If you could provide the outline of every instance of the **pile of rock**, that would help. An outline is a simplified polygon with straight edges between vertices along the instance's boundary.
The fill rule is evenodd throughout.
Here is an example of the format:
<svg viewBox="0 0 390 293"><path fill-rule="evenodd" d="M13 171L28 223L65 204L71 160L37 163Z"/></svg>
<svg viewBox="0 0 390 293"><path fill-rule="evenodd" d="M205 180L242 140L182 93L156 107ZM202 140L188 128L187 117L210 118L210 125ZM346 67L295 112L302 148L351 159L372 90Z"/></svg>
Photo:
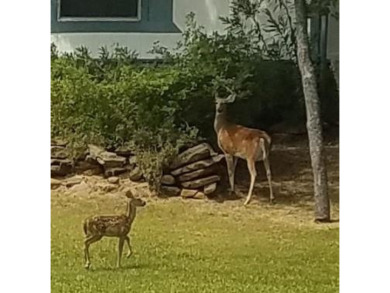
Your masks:
<svg viewBox="0 0 390 293"><path fill-rule="evenodd" d="M220 163L224 156L216 153L209 144L203 143L191 148L190 148L179 154L170 166L169 170L163 175L161 183L162 183L161 192L169 196L176 196L180 195L184 198L196 198L200 199L213 194L217 188L217 184L221 179L221 167Z"/></svg>
<svg viewBox="0 0 390 293"><path fill-rule="evenodd" d="M168 196L181 196L184 198L195 198L200 199L211 195L216 191L218 182L221 180L222 169L220 163L224 156L216 153L208 143L201 143L180 153L164 173L161 179L161 194ZM137 158L129 148L121 147L113 151L108 151L95 145L89 145L87 150L84 155L72 161L66 147L66 142L58 141L52 141L51 152L51 171L52 177L63 177L72 174L85 175L89 176L96 175L102 175L107 178L107 181L114 190L119 182L118 175L122 178L128 178L134 182L142 181L143 175L137 163ZM52 187L60 185L57 181L52 180ZM62 181L63 186L69 186ZM70 186L75 182L71 181Z"/></svg>
<svg viewBox="0 0 390 293"><path fill-rule="evenodd" d="M106 177L113 177L128 172L130 177L134 181L140 181L142 178L142 174L136 163L136 158L129 148L123 147L118 148L113 152L108 151L100 147L93 145L89 145L87 150L84 155L74 160L70 159L70 155L66 148L66 142L54 140L53 139L51 147L51 173L52 177L61 177L76 173L76 174L93 175L99 175L103 174Z"/></svg>
<svg viewBox="0 0 390 293"><path fill-rule="evenodd" d="M67 142L59 140L53 140L51 144L51 175L55 177L56 176L65 176L73 172L74 165L73 160L69 160L69 154L66 148Z"/></svg>

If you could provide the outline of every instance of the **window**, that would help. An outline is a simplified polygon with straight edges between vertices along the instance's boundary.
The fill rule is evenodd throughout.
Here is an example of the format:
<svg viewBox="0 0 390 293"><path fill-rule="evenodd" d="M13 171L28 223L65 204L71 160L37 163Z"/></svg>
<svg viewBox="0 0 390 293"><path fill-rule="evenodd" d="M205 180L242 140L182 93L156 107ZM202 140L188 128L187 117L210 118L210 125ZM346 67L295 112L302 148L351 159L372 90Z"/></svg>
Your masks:
<svg viewBox="0 0 390 293"><path fill-rule="evenodd" d="M77 21L81 20L85 21L108 20L140 20L140 0L59 0L59 20L73 20Z"/></svg>

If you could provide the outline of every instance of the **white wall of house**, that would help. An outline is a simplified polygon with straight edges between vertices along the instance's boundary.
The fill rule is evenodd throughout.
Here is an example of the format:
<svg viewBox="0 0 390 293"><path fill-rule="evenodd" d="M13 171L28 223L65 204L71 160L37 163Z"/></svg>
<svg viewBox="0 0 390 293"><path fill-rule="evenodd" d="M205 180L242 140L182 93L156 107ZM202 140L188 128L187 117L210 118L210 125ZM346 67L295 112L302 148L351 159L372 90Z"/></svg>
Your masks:
<svg viewBox="0 0 390 293"><path fill-rule="evenodd" d="M153 43L158 40L165 46L169 48L174 47L181 37L181 33L60 33L56 34L54 32L51 36L51 41L55 43L61 52L72 52L76 47L85 46L91 51L93 55L97 54L100 47L105 46L109 48L116 44L127 47L138 52L142 58L152 58L153 56L147 53L152 47ZM193 11L196 15L197 22L205 27L209 31L218 30L222 32L223 28L218 18L223 15L227 15L229 11L229 4L230 0L174 0L173 20L180 30L184 29L187 14Z"/></svg>
<svg viewBox="0 0 390 293"><path fill-rule="evenodd" d="M333 60L339 60L339 21L333 17L329 17L328 30L328 37L327 44L328 42L327 51L327 55L328 59Z"/></svg>
<svg viewBox="0 0 390 293"><path fill-rule="evenodd" d="M86 45L95 57L97 55L100 47L105 46L109 48L116 44L127 47L138 52L141 58L154 58L148 51L152 48L154 41L160 41L161 44L172 49L181 38L181 33L89 33L51 33L51 41L55 43L61 52L72 52L75 48ZM229 5L232 0L174 0L173 5L173 21L180 30L184 30L185 27L186 15L192 11L196 14L196 19L198 23L206 28L210 32L216 30L222 32L223 26L219 20L219 16L226 16L229 12ZM337 20L332 17L329 18L328 39L328 49L327 55L329 59L335 60L339 60L339 24Z"/></svg>

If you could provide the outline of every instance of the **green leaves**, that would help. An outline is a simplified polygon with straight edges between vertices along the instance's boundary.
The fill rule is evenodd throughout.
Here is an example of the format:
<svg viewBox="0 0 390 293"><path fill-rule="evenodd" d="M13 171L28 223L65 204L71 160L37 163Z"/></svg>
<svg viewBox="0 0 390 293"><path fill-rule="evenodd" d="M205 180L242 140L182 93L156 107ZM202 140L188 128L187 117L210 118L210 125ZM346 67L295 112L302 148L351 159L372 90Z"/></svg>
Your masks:
<svg viewBox="0 0 390 293"><path fill-rule="evenodd" d="M184 127L181 106L189 97L184 94L187 82L176 68L171 67L149 68L135 64L129 64L129 51L117 49L116 55L111 55L102 49L99 59L91 58L86 48L80 48L73 54L52 57L51 86L51 129L52 137L62 137L68 140L75 156L89 143L94 143L109 147L115 147L125 144L131 144L141 157L145 158L145 163L140 163L152 184L158 184L158 178L164 165L180 146L194 139L196 135L192 130ZM120 57L127 61L122 62Z"/></svg>
<svg viewBox="0 0 390 293"><path fill-rule="evenodd" d="M291 0L258 0L254 1L244 0L233 0L230 5L230 12L229 16L220 18L222 22L226 27L227 32L239 37L242 43L246 43L247 48L249 52L257 53L262 58L274 60L296 60L296 51L295 28L293 23L291 14L293 8Z"/></svg>

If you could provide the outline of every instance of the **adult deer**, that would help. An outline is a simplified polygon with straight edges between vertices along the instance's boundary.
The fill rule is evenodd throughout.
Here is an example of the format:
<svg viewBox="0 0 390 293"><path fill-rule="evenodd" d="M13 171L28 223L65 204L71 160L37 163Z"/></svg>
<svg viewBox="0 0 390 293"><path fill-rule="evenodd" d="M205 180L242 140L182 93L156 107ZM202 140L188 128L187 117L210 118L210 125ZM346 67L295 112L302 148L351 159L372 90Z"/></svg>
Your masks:
<svg viewBox="0 0 390 293"><path fill-rule="evenodd" d="M145 206L146 202L138 198L134 198L131 192L129 191L125 194L128 199L126 215L98 215L90 217L84 220L83 224L83 228L85 235L84 245L85 245L84 251L85 257L85 267L87 270L90 266L89 246L93 243L101 240L104 236L109 237L118 237L119 239L117 267L120 267L124 242L126 241L129 251L126 257L130 257L132 253L132 249L130 243L130 239L128 235L131 229L131 227L136 215L136 208L138 207Z"/></svg>
<svg viewBox="0 0 390 293"><path fill-rule="evenodd" d="M257 174L255 164L256 161L263 161L266 171L270 192L270 202L272 203L274 199L271 180L271 173L269 161L269 156L271 145L271 138L265 131L249 128L229 122L227 116L227 104L235 102L236 95L232 90L226 87L231 94L225 99L218 98L218 94L215 95L216 109L214 124L214 128L217 135L218 145L225 155L231 191L234 193L234 179L236 166L238 158L244 159L246 160L250 175L250 185L247 197L244 204L247 205L251 200L255 179Z"/></svg>

